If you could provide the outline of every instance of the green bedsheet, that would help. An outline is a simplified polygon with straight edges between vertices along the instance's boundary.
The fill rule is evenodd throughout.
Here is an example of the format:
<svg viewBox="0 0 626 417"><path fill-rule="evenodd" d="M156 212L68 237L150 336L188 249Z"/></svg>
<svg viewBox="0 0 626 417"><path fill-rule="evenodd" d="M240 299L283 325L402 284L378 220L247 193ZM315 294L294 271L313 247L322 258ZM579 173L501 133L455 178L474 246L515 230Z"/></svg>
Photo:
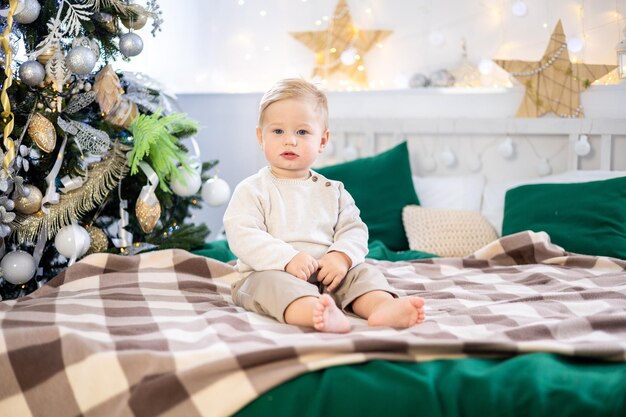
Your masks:
<svg viewBox="0 0 626 417"><path fill-rule="evenodd" d="M409 250L401 252L395 252L388 248L380 241L374 241L369 244L369 252L367 257L372 259L392 261L419 259L437 257L435 255L424 252L414 251ZM226 240L217 240L215 241L206 243L201 247L192 252L198 255L216 259L223 262L227 262L237 259L231 251Z"/></svg>
<svg viewBox="0 0 626 417"><path fill-rule="evenodd" d="M566 416L577 417L626 417L626 364L588 361L543 353L536 353L505 359L481 359L439 360L421 363L404 363L375 360L364 364L334 367L302 375L265 393L236 414L237 417L267 416L280 417L327 417L331 416L352 417L378 416L391 417L415 416L434 417L444 416L485 417L491 416L548 417Z"/></svg>

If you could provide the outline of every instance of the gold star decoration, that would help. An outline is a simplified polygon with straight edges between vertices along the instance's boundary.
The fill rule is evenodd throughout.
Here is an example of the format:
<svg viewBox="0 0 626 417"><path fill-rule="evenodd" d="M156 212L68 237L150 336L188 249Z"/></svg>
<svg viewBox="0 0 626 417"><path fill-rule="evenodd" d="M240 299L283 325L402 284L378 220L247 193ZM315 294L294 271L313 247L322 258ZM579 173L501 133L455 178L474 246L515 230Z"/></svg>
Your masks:
<svg viewBox="0 0 626 417"><path fill-rule="evenodd" d="M350 79L362 86L367 86L367 77L363 60L363 55L393 32L385 30L360 30L354 25L346 0L339 0L332 19L327 30L323 31L295 32L289 34L315 52L315 66L312 76L326 79L335 72L342 72L348 75Z"/></svg>
<svg viewBox="0 0 626 417"><path fill-rule="evenodd" d="M593 82L608 73L616 67L615 65L596 65L570 62L566 39L560 19L551 36L550 41L543 56L540 61L500 60L494 62L511 74L525 86L525 95L517 113L517 117L539 117L550 112L562 117L582 117L583 113L580 101L580 92L587 88Z"/></svg>

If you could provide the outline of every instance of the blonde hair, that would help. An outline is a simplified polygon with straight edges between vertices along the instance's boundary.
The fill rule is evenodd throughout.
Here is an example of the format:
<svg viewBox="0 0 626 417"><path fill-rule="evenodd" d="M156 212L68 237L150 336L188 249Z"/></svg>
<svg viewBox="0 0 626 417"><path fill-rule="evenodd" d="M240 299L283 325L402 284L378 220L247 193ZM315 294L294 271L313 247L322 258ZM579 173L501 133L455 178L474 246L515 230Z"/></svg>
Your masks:
<svg viewBox="0 0 626 417"><path fill-rule="evenodd" d="M304 99L311 100L315 106L315 110L319 113L324 130L328 130L328 105L327 98L324 92L320 90L317 86L303 79L297 78L287 78L279 81L272 86L263 96L260 102L258 125L262 125L263 120L266 109L272 104L278 101L288 99Z"/></svg>

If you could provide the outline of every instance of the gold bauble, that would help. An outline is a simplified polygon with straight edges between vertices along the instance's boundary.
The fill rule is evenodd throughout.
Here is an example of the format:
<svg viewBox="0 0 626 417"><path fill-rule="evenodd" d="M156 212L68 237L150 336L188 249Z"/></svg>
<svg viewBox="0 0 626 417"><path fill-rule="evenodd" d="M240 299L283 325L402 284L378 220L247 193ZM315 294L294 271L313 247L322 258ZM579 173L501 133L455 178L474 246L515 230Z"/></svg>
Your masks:
<svg viewBox="0 0 626 417"><path fill-rule="evenodd" d="M36 59L43 65L45 66L46 63L59 51L59 47L55 44L52 44L46 48L40 55L38 55Z"/></svg>
<svg viewBox="0 0 626 417"><path fill-rule="evenodd" d="M42 151L49 153L53 151L56 145L56 132L52 123L45 117L39 113L35 113L31 119L27 131L32 140L33 140Z"/></svg>
<svg viewBox="0 0 626 417"><path fill-rule="evenodd" d="M120 19L122 23L126 28L131 29L138 30L144 27L147 22L147 18L148 14L146 10L143 6L136 4L132 4L127 7L128 13L126 16L121 16Z"/></svg>
<svg viewBox="0 0 626 417"><path fill-rule="evenodd" d="M122 127L127 128L138 115L139 114L138 107L134 102L125 98L122 98L119 103L105 118L106 120L115 125Z"/></svg>
<svg viewBox="0 0 626 417"><path fill-rule="evenodd" d="M118 22L117 18L112 15L108 13L104 13L98 12L100 13L95 13L90 17L95 21L107 31L111 33L116 33L118 29Z"/></svg>
<svg viewBox="0 0 626 417"><path fill-rule="evenodd" d="M21 196L14 198L15 211L19 212L19 213L28 215L33 214L40 210L41 208L43 196L42 192L35 186L30 184L28 184L23 187L31 192L29 192L28 196Z"/></svg>
<svg viewBox="0 0 626 417"><path fill-rule="evenodd" d="M161 208L160 204L157 199L154 205L150 205L143 200L144 199L139 199L136 203L135 210L136 216L141 228L145 233L149 233L153 231L160 217L161 213Z"/></svg>
<svg viewBox="0 0 626 417"><path fill-rule="evenodd" d="M108 238L105 232L100 228L92 226L89 226L85 229L87 230L91 240L91 243L89 249L86 254L87 255L94 253L100 253L105 252L108 248Z"/></svg>

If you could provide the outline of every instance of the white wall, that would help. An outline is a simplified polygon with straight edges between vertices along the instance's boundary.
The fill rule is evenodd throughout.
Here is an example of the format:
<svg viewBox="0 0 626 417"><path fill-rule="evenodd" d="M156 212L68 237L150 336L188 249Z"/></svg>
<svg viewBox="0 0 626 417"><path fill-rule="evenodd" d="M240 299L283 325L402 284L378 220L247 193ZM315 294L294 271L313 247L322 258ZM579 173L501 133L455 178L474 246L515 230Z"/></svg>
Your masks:
<svg viewBox="0 0 626 417"><path fill-rule="evenodd" d="M529 12L523 17L514 16L511 8L516 0L348 0L354 23L360 29L393 30L381 48L374 48L363 57L373 91L338 92L347 89L336 80L328 84L331 117L412 117L438 119L449 118L513 117L523 93L523 88L466 90L456 89L407 89L407 80L416 73L429 74L441 68L452 70L461 63L461 40L466 39L469 61L474 65L485 59L539 60L543 54L556 22L561 18L567 39L578 38L585 40L584 48L578 53L570 53L570 58L587 63L616 64L615 46L624 36L626 0L524 0ZM182 110L198 120L203 127L198 136L203 159L220 159L219 174L234 187L240 180L258 170L265 163L255 139L257 109L261 94L275 81L286 76L310 77L314 64L314 53L290 36L290 32L325 30L338 0L159 0L165 21L162 31L152 38L147 27L137 32L145 41L144 51L127 63L116 63L116 68L143 72L158 80L179 97ZM582 95L586 116L592 118L626 118L626 86L593 86ZM215 234L219 231L224 207L205 207L196 218L206 222ZM446 40L440 45L434 44L429 38L438 32ZM624 146L620 144L615 151L625 153ZM554 161L560 167L564 160Z"/></svg>
<svg viewBox="0 0 626 417"><path fill-rule="evenodd" d="M408 77L416 73L428 74L440 68L453 69L459 64L461 57L460 39L466 38L470 62L476 65L483 59L508 59L537 60L542 56L556 22L561 18L567 38L584 38L585 46L580 53L571 54L572 58L586 63L616 64L615 47L624 36L621 32L625 25L626 0L524 0L529 12L523 17L514 17L511 7L515 0L348 0L354 23L360 29L383 29L394 31L383 43L383 49L375 48L364 56L367 73L375 89L405 88ZM119 64L122 68L149 73L177 93L224 92L257 92L266 90L275 80L288 76L310 76L314 63L314 53L290 36L289 32L325 30L329 23L322 18L332 16L338 0L160 0L164 19L163 30L153 39L147 27L137 32L145 41L144 51L128 64ZM441 46L430 43L429 36L438 31L446 39Z"/></svg>

